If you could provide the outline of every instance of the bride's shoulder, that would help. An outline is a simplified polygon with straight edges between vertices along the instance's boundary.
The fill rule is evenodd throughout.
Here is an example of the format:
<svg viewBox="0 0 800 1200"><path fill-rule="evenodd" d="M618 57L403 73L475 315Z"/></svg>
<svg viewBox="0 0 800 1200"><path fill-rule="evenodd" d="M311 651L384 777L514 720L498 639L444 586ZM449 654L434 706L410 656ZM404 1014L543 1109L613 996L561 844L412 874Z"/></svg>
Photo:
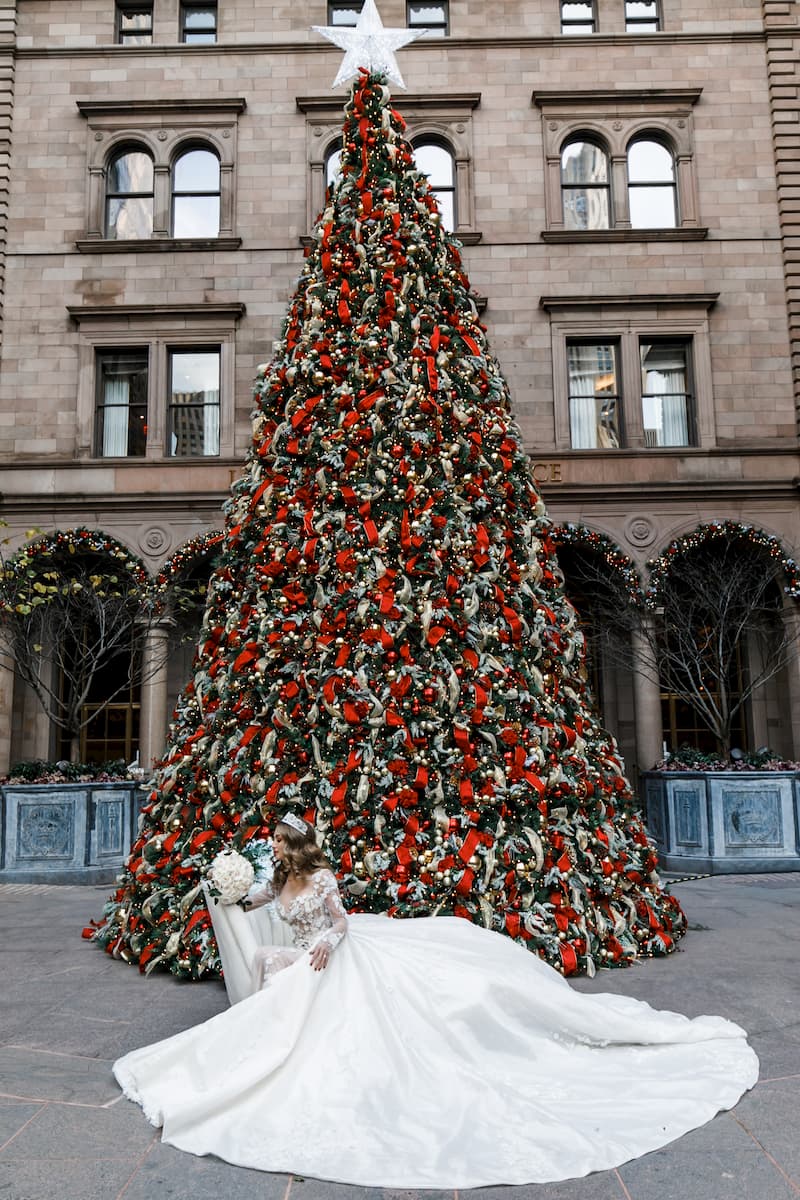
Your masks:
<svg viewBox="0 0 800 1200"><path fill-rule="evenodd" d="M329 868L320 868L314 873L313 882L314 887L321 891L338 890L338 882L334 873Z"/></svg>

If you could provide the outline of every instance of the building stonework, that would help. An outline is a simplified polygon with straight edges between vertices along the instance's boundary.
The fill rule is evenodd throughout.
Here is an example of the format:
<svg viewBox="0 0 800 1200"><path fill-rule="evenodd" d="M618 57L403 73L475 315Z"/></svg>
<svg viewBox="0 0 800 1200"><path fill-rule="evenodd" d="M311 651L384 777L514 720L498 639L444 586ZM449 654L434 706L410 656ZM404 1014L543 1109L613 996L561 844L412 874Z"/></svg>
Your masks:
<svg viewBox="0 0 800 1200"><path fill-rule="evenodd" d="M742 0L702 13L686 0L662 0L659 33L626 32L624 0L597 0L595 34L561 34L561 6L553 0L476 5L451 0L447 37L419 40L401 53L408 94L395 97L412 134L452 146L459 234L473 290L486 301L483 319L509 384L516 414L552 517L606 534L640 570L673 539L708 521L727 519L752 524L778 539L790 557L800 554L798 417L800 392L799 7L795 2ZM181 45L179 0L154 0L151 45L116 45L114 0L0 0L0 287L3 293L0 380L0 514L16 547L32 526L47 530L85 525L106 531L132 550L152 573L191 538L221 525L220 506L249 446L252 378L276 341L324 182L325 154L335 142L341 99L329 90L340 55L309 29L328 20L323 1L277 5L262 0L218 0L216 44ZM171 458L165 412L170 356L177 348L219 348L219 454ZM148 357L148 434L142 456L104 455L97 444L98 362L118 347ZM692 432L681 445L653 445L638 402L640 344L668 340L690 347ZM570 406L569 347L600 339L615 347L622 446L577 447ZM634 228L625 183L627 146L638 137L661 138L673 148L677 218L669 227ZM221 165L219 230L211 237L173 237L170 188L176 155L209 146ZM561 154L575 137L595 138L608 155L609 228L569 228L562 205ZM111 158L127 147L144 148L154 161L152 237L109 237L105 219ZM750 706L748 741L800 759L799 670L795 662ZM649 768L660 746L653 715L659 696L642 696L623 678L606 691L605 714L634 770ZM53 738L20 685L0 716L0 761L48 754ZM382 0L384 24L406 24L405 3ZM188 658L171 666L169 688L174 697ZM159 752L149 719L145 758Z"/></svg>

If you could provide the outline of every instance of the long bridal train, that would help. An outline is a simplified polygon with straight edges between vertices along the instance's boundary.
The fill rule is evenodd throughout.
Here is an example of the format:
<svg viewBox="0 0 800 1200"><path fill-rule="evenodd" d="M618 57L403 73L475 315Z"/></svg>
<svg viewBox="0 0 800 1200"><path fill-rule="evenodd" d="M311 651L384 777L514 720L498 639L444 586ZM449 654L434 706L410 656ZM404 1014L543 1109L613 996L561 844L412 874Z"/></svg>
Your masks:
<svg viewBox="0 0 800 1200"><path fill-rule="evenodd" d="M742 1029L721 1017L691 1019L611 994L579 994L555 971L508 938L451 917L400 920L360 914L349 918L347 934L322 973L311 970L307 954L275 976L267 989L250 994L250 967L257 944L289 942L287 926L262 908L251 913L211 904L232 1007L203 1024L122 1057L113 1069L127 1096L141 1104L150 1122L163 1126L163 1141L197 1155L214 1154L237 1165L363 1185L402 1188L465 1188L490 1184L556 1181L605 1170L664 1145L734 1104L758 1077L758 1061Z"/></svg>

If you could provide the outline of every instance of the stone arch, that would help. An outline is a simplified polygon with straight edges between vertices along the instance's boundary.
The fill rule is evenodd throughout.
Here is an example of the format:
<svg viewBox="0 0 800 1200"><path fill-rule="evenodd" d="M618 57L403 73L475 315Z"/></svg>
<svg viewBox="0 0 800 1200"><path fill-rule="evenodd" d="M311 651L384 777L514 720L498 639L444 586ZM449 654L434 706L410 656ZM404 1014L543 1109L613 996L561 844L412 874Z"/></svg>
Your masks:
<svg viewBox="0 0 800 1200"><path fill-rule="evenodd" d="M658 658L665 708L665 737L675 750L684 744L706 752L727 754L733 746L744 752L764 745L786 756L792 737L786 718L787 671L796 657L796 607L790 600L800 598L800 580L796 563L786 552L779 538L752 524L726 519L706 522L673 538L647 565L650 574L644 601L658 635Z"/></svg>
<svg viewBox="0 0 800 1200"><path fill-rule="evenodd" d="M99 762L122 759L129 762L137 748L140 663L141 648L152 613L153 582L141 559L119 540L101 530L79 527L42 533L20 548L6 564L2 601L6 608L4 627L14 661L14 711L22 722L17 753L20 758L34 757Z"/></svg>
<svg viewBox="0 0 800 1200"><path fill-rule="evenodd" d="M592 529L584 524L567 522L553 527L551 537L556 548L563 546L572 546L585 549L601 557L612 574L633 603L640 604L644 594L641 578L637 567L629 555L605 533Z"/></svg>
<svg viewBox="0 0 800 1200"><path fill-rule="evenodd" d="M39 558L47 556L79 554L109 555L125 566L142 586L150 586L151 577L141 558L117 538L102 531L81 526L62 530L58 529L50 533L38 534L18 550L8 564L13 570L25 562L30 563Z"/></svg>
<svg viewBox="0 0 800 1200"><path fill-rule="evenodd" d="M752 524L727 519L699 524L692 530L674 537L655 558L648 560L649 581L644 593L649 604L657 603L660 582L680 556L724 538L732 538L756 547L780 565L784 577L786 594L800 600L800 569L797 564L786 552L779 538Z"/></svg>

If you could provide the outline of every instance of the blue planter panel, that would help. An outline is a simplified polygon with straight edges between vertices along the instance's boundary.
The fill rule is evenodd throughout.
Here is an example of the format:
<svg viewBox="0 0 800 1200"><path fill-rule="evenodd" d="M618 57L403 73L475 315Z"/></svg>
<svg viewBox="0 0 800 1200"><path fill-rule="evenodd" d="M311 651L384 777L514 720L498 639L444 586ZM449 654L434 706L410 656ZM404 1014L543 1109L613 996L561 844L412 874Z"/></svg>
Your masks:
<svg viewBox="0 0 800 1200"><path fill-rule="evenodd" d="M85 849L88 791L71 792L62 796L52 790L42 795L31 795L26 791L7 788L5 817L6 851L4 866L6 870L24 869L51 870L78 869L85 864Z"/></svg>
<svg viewBox="0 0 800 1200"><path fill-rule="evenodd" d="M653 773L644 773L643 781L648 829L657 844L662 865L671 872L685 870L709 873L800 870L800 775L794 772L732 773Z"/></svg>
<svg viewBox="0 0 800 1200"><path fill-rule="evenodd" d="M139 811L149 794L136 784L89 784L24 785L0 787L0 881L41 882L112 882L128 854L136 832Z"/></svg>
<svg viewBox="0 0 800 1200"><path fill-rule="evenodd" d="M714 824L715 841L727 857L783 857L796 855L797 840L791 778L777 779L773 782L762 779L751 781L737 780L733 783L714 777L710 782L710 793Z"/></svg>

